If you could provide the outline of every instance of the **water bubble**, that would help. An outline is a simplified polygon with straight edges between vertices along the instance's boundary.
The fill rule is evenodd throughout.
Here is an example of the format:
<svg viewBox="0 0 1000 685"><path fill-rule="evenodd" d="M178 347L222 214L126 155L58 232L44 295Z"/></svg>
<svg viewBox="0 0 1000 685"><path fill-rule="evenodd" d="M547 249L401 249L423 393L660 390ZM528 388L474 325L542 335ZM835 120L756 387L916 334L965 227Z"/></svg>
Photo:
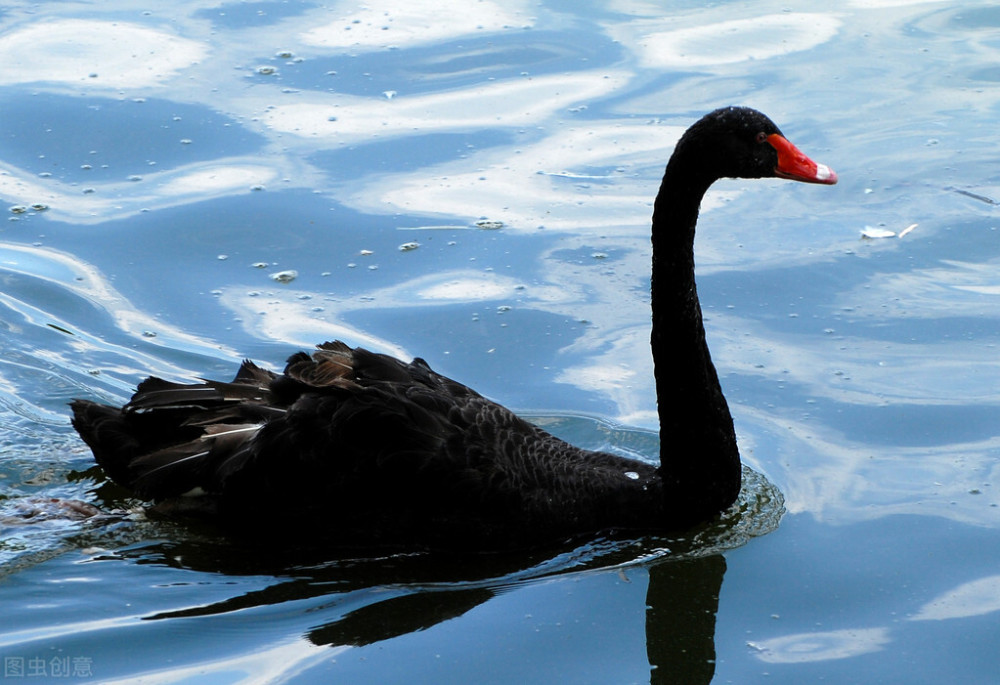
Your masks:
<svg viewBox="0 0 1000 685"><path fill-rule="evenodd" d="M417 249L421 245L417 242L408 242L400 245L398 249L403 252L410 251Z"/></svg>
<svg viewBox="0 0 1000 685"><path fill-rule="evenodd" d="M28 212L28 207L23 205L16 205L10 207L9 211L14 214L22 214Z"/></svg>
<svg viewBox="0 0 1000 685"><path fill-rule="evenodd" d="M386 99L392 99L397 95L397 91L393 90L385 90L387 91L383 91L383 94Z"/></svg>
<svg viewBox="0 0 1000 685"><path fill-rule="evenodd" d="M271 279L279 283L286 284L291 282L298 277L298 272L294 270L286 270L277 272L270 275Z"/></svg>
<svg viewBox="0 0 1000 685"><path fill-rule="evenodd" d="M153 338L157 336L157 333L153 331L147 330L142 331L142 336L148 338Z"/></svg>
<svg viewBox="0 0 1000 685"><path fill-rule="evenodd" d="M266 262L256 262L251 265L253 268L264 269L262 268L266 268L270 265Z"/></svg>
<svg viewBox="0 0 1000 685"><path fill-rule="evenodd" d="M289 50L280 50L274 55L278 58L285 59L290 59L294 57L294 53Z"/></svg>
<svg viewBox="0 0 1000 685"><path fill-rule="evenodd" d="M256 68L256 73L260 75L275 75L278 71L276 67L271 66L267 65L263 65Z"/></svg>
<svg viewBox="0 0 1000 685"><path fill-rule="evenodd" d="M369 256L373 254L373 251L368 249L363 249L358 253L362 256Z"/></svg>
<svg viewBox="0 0 1000 685"><path fill-rule="evenodd" d="M493 230L499 229L503 227L504 223L498 220L482 219L475 222L475 226L480 229Z"/></svg>
<svg viewBox="0 0 1000 685"><path fill-rule="evenodd" d="M226 254L220 254L216 256L217 260L222 261L228 260L229 256Z"/></svg>
<svg viewBox="0 0 1000 685"><path fill-rule="evenodd" d="M265 190L265 186L262 184L255 184L250 187L250 190L253 191L257 192Z"/></svg>
<svg viewBox="0 0 1000 685"><path fill-rule="evenodd" d="M40 212L48 210L49 206L43 203L35 203L29 206L33 211Z"/></svg>

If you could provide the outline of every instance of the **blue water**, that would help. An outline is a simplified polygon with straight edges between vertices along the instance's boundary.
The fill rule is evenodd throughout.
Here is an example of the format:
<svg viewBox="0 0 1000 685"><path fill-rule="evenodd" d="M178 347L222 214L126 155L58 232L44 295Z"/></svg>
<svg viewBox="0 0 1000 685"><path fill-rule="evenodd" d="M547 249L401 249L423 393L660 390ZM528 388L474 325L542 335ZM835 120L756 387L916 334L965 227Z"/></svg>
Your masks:
<svg viewBox="0 0 1000 685"><path fill-rule="evenodd" d="M1000 446L998 142L1000 11L989 4L858 0L826 11L803 3L460 3L188 3L137 10L128 3L9 5L0 16L0 193L10 210L0 233L0 650L4 681L153 682L992 683L1000 672L1000 500L996 491ZM477 558L356 554L300 557L142 516L138 502L105 481L69 425L66 403L75 396L121 403L144 376L229 377L245 355L276 367L295 350L333 337L406 357L414 355L580 444L656 459L658 451L648 334L649 214L664 164L679 133L704 112L734 102L761 108L805 153L837 170L841 183L825 188L775 181L723 181L705 199L697 242L698 280L712 353L734 415L744 461L760 475L744 492L742 512L688 540L599 540L543 553ZM81 500L116 513L79 522L52 501Z"/></svg>

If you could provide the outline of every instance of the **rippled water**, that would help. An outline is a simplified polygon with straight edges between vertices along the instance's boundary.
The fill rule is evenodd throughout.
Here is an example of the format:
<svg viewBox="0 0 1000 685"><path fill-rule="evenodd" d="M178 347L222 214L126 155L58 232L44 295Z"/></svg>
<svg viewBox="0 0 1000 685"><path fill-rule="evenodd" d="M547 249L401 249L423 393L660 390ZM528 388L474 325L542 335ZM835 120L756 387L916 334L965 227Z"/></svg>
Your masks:
<svg viewBox="0 0 1000 685"><path fill-rule="evenodd" d="M0 236L0 646L5 678L113 682L720 682L994 682L1000 669L1000 575L998 328L997 114L1000 109L1000 10L990 4L855 0L824 11L805 3L438 2L176 4L139 11L126 3L5 5L0 21L0 194L11 209ZM105 482L68 424L66 403L74 396L122 402L144 375L227 377L245 355L276 366L299 348L333 337L428 362L581 444L657 458L655 407L648 342L649 214L664 163L678 134L703 112L734 102L759 107L805 152L836 169L842 181L832 189L776 182L725 181L706 198L696 249L710 345L733 411L744 460L757 473L733 518L688 540L602 540L532 555L475 558L351 555L324 558L236 545L201 531L145 519L126 494ZM54 502L74 498L111 513L85 521Z"/></svg>

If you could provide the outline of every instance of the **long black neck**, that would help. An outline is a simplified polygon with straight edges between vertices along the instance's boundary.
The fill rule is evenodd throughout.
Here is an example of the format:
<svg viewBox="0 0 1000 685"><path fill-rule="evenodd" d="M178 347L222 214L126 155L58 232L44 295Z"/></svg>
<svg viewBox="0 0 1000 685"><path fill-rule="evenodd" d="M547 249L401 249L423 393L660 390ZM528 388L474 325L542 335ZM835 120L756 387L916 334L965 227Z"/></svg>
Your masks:
<svg viewBox="0 0 1000 685"><path fill-rule="evenodd" d="M695 282L694 246L695 230L701 200L714 178L694 173L682 154L675 153L667 167L655 204L652 223L652 332L651 339L660 426L660 474L663 481L668 519L683 525L707 519L729 506L739 493L741 469L733 422L708 349Z"/></svg>

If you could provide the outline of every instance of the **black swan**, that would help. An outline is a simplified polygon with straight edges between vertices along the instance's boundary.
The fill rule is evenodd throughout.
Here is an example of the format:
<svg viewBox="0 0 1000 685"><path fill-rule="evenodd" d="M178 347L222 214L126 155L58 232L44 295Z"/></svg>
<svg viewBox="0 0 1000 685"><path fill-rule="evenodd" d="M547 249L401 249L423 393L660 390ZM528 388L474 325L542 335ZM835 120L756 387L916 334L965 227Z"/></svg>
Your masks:
<svg viewBox="0 0 1000 685"><path fill-rule="evenodd" d="M656 198L652 220L652 349L660 426L660 466L571 446L455 381L436 373L420 358L408 363L339 342L323 343L311 354L295 353L280 376L245 360L232 382L209 381L185 385L148 377L125 407L115 408L80 399L72 402L73 424L109 477L166 514L207 517L236 531L348 545L391 545L486 550L535 546L606 531L678 531L712 518L734 503L741 485L741 466L732 419L706 344L701 310L695 287L693 246L700 201L711 184L721 177L775 177L833 185L837 174L800 153L765 115L749 108L729 107L711 112L689 128L675 146Z"/></svg>

